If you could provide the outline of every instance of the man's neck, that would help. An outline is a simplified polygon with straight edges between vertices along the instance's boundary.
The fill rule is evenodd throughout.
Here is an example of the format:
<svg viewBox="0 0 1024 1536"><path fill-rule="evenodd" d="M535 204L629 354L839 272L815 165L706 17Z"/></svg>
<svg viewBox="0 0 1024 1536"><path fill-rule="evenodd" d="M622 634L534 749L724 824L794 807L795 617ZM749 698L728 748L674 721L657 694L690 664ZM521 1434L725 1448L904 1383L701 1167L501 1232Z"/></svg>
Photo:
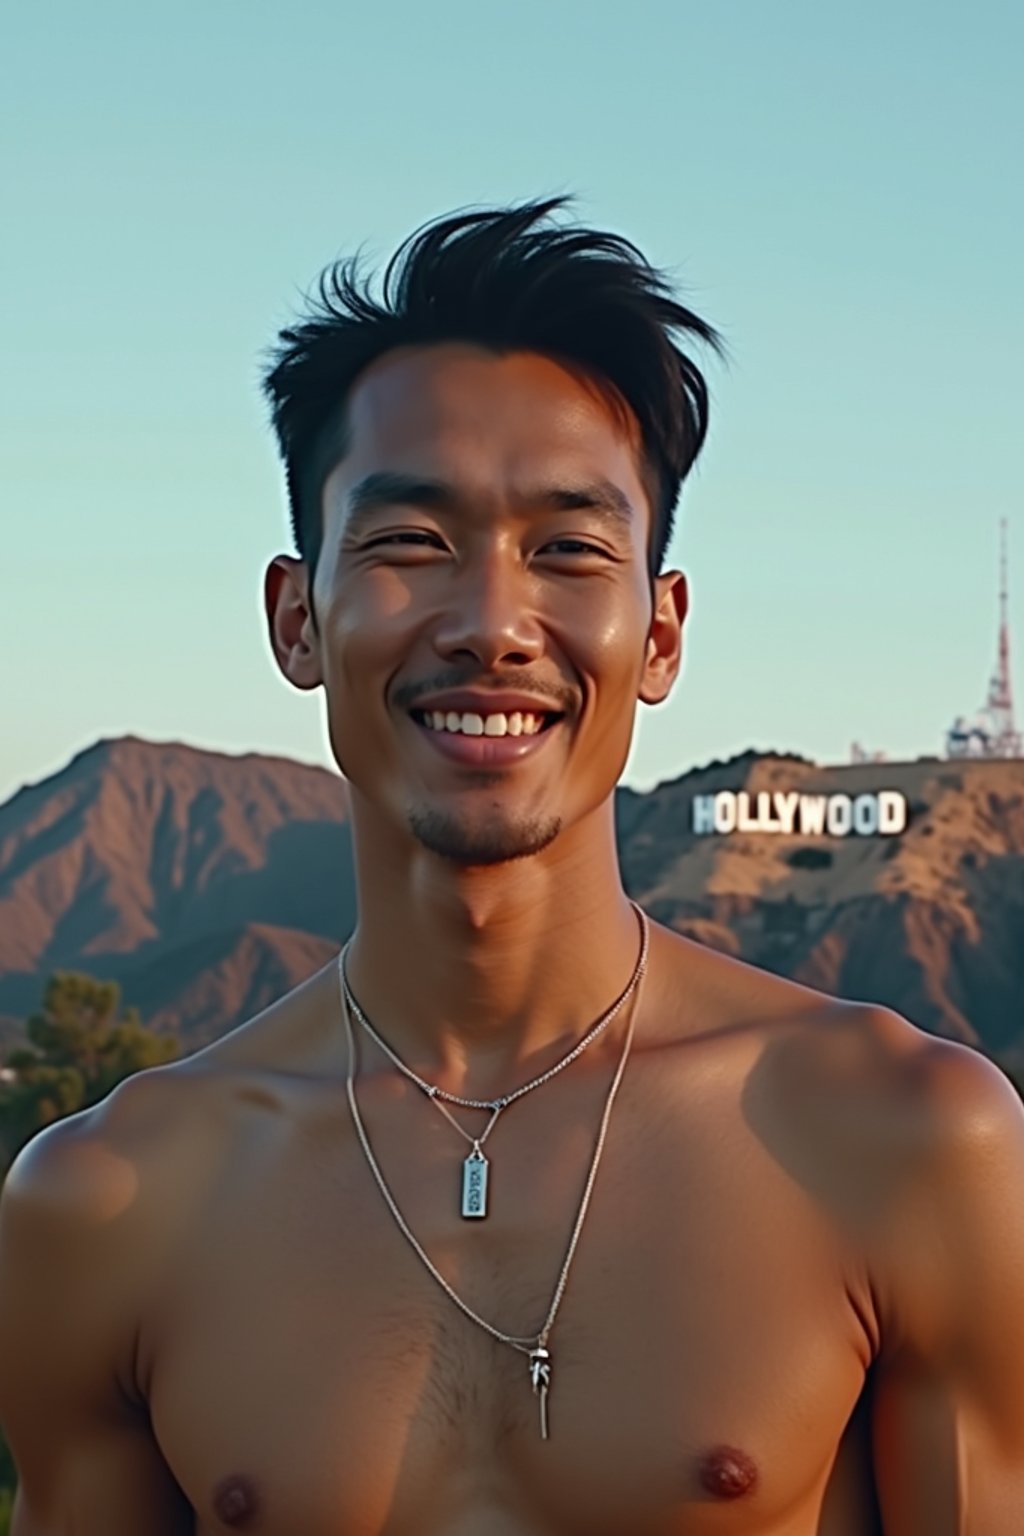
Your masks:
<svg viewBox="0 0 1024 1536"><path fill-rule="evenodd" d="M622 889L611 828L606 836L562 840L544 854L485 869L464 870L416 850L405 862L355 839L359 920L346 963L353 994L376 1029L412 1068L447 1091L483 1098L506 1092L521 1080L552 1065L613 1004L629 982L639 954L640 925Z"/></svg>

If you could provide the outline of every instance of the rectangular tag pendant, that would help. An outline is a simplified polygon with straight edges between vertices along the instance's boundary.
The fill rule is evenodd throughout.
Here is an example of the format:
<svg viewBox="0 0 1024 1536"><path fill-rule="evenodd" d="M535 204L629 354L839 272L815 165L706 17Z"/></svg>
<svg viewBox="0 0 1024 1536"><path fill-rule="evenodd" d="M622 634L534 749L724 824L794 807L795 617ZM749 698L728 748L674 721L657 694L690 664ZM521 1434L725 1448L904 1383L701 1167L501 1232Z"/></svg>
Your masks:
<svg viewBox="0 0 1024 1536"><path fill-rule="evenodd" d="M474 1150L465 1160L463 1166L461 1214L463 1218L484 1218L487 1214L488 1160L483 1154Z"/></svg>

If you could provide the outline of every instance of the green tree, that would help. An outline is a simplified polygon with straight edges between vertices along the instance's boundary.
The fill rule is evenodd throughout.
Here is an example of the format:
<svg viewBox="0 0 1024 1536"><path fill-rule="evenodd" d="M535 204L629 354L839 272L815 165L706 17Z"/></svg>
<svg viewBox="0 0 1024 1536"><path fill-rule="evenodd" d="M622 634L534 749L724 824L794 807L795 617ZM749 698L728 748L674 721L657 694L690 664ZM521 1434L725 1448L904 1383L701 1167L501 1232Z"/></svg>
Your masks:
<svg viewBox="0 0 1024 1536"><path fill-rule="evenodd" d="M135 1008L120 1012L120 990L115 982L103 982L80 973L56 972L46 984L41 1010L27 1020L28 1044L8 1052L0 1085L0 1146L6 1165L34 1133L49 1123L98 1102L121 1080L137 1071L169 1061L179 1053L177 1037L145 1028Z"/></svg>

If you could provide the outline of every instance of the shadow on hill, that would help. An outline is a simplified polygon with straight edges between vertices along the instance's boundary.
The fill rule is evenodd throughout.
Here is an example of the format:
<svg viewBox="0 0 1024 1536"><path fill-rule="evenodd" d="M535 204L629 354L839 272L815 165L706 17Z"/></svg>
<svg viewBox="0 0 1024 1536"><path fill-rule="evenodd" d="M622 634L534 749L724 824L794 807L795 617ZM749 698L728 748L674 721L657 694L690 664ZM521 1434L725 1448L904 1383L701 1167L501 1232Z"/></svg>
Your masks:
<svg viewBox="0 0 1024 1536"><path fill-rule="evenodd" d="M149 918L157 932L129 949L103 947L94 940L112 910L106 898L106 874L98 870L85 915L72 916L59 925L41 966L29 972L11 971L0 978L0 1016L23 1020L39 1007L46 979L55 970L76 970L121 984L124 1004L138 1006L145 1020L198 981L199 974L228 960L247 930L269 930L281 933L270 949L289 949L294 960L287 966L250 953L248 966L264 973L256 992L262 997L280 982L284 991L309 950L311 972L353 930L356 912L350 829L345 822L321 819L282 824L267 836L265 861L258 867L217 868L199 891L155 893ZM252 977L241 992L238 978L234 987L241 1007L252 991Z"/></svg>
<svg viewBox="0 0 1024 1536"><path fill-rule="evenodd" d="M338 943L355 923L355 897L350 829L345 822L324 819L287 822L268 834L264 864L219 872L181 910L153 914L162 939L178 941L213 929L254 923L299 930Z"/></svg>

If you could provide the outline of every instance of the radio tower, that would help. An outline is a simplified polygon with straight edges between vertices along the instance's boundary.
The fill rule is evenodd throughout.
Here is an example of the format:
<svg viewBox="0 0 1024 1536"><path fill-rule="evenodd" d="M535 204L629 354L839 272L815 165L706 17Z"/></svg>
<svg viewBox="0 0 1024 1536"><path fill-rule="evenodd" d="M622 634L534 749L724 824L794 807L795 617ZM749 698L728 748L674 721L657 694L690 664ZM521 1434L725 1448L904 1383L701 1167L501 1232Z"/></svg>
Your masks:
<svg viewBox="0 0 1024 1536"><path fill-rule="evenodd" d="M990 680L987 698L984 707L973 717L958 717L946 735L946 753L948 757L1019 758L1024 756L1024 742L1015 725L1010 669L1007 574L1007 522L1002 518L1000 525L1000 617L996 668Z"/></svg>
<svg viewBox="0 0 1024 1536"><path fill-rule="evenodd" d="M1007 525L1005 517L1000 524L1001 543L1000 556L1000 617L997 666L990 682L986 708L992 723L992 755L999 757L1020 757L1022 753L1022 737L1015 727L1009 656L1009 628L1007 612Z"/></svg>

